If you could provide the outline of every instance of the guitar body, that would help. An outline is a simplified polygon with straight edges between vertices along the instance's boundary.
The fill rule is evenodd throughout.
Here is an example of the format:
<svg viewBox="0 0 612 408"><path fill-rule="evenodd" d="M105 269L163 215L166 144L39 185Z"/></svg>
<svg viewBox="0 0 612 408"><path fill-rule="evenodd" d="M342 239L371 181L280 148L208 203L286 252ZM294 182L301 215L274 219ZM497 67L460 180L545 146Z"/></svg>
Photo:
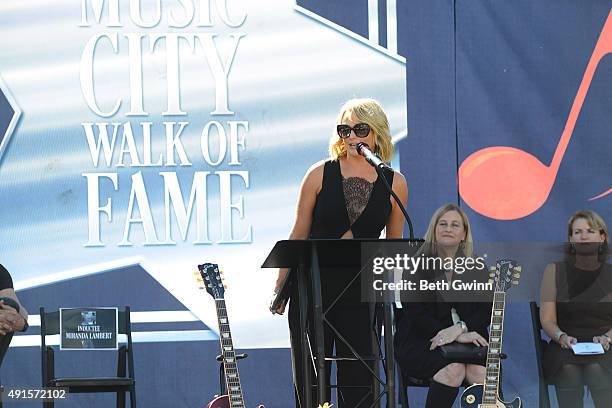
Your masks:
<svg viewBox="0 0 612 408"><path fill-rule="evenodd" d="M489 404L482 404L483 394L483 384L474 384L463 391L461 398L461 408L522 408L521 398L517 397L510 403L501 401L498 399L495 405Z"/></svg>
<svg viewBox="0 0 612 408"><path fill-rule="evenodd" d="M223 395L217 397L209 403L206 407L207 408L231 408L230 404L229 397L228 395ZM258 405L257 408L266 408L262 405Z"/></svg>
<svg viewBox="0 0 612 408"><path fill-rule="evenodd" d="M207 405L206 408L230 408L229 397L228 395L221 395L223 396L218 396Z"/></svg>

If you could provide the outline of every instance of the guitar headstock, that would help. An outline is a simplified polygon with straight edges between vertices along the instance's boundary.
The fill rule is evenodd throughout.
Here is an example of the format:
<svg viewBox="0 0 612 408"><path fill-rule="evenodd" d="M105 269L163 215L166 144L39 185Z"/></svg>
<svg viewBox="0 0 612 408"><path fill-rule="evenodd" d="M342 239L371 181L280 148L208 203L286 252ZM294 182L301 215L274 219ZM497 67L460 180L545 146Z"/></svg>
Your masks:
<svg viewBox="0 0 612 408"><path fill-rule="evenodd" d="M197 266L198 268L204 288L215 300L224 299L225 287L222 278L221 273L217 264L209 263L205 263Z"/></svg>
<svg viewBox="0 0 612 408"><path fill-rule="evenodd" d="M489 268L491 272L489 275L490 281L494 282L494 290L497 292L506 292L511 286L515 286L519 284L520 275L522 270L516 261L508 259L501 259L496 261L496 265Z"/></svg>

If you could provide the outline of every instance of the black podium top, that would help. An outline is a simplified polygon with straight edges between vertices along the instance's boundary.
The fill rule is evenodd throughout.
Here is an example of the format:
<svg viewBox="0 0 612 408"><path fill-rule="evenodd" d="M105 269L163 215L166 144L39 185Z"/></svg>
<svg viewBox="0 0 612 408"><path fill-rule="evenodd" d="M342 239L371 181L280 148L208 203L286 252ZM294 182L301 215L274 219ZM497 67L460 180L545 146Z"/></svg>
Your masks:
<svg viewBox="0 0 612 408"><path fill-rule="evenodd" d="M309 240L284 240L278 241L262 265L262 268L288 268L297 267L300 263L309 268L311 261L311 248L316 248L320 267L325 268L360 268L362 263L361 254L362 245L367 244L371 249L371 244L378 244L382 247L387 243L392 244L396 249L398 244L405 243L414 247L420 245L424 241L420 239L313 239Z"/></svg>

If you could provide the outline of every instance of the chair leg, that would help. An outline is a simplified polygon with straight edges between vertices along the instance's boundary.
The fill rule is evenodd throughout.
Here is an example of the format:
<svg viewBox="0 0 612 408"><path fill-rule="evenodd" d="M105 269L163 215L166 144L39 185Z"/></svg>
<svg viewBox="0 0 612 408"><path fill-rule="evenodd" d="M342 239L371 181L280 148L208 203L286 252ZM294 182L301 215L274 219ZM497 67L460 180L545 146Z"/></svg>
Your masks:
<svg viewBox="0 0 612 408"><path fill-rule="evenodd" d="M130 407L132 408L136 408L136 398L135 385L133 386L131 386L129 391L130 403Z"/></svg>
<svg viewBox="0 0 612 408"><path fill-rule="evenodd" d="M409 408L409 406L407 388L404 388L402 391L402 407Z"/></svg>
<svg viewBox="0 0 612 408"><path fill-rule="evenodd" d="M126 398L125 391L118 391L116 394L116 404L117 408L125 408L125 400Z"/></svg>
<svg viewBox="0 0 612 408"><path fill-rule="evenodd" d="M539 393L539 407L542 408L550 408L550 399L548 389L548 384L544 381L540 380Z"/></svg>
<svg viewBox="0 0 612 408"><path fill-rule="evenodd" d="M401 408L409 408L408 395L407 388L405 384L404 383L403 378L401 373L401 371L399 375L398 392L398 399L401 405Z"/></svg>

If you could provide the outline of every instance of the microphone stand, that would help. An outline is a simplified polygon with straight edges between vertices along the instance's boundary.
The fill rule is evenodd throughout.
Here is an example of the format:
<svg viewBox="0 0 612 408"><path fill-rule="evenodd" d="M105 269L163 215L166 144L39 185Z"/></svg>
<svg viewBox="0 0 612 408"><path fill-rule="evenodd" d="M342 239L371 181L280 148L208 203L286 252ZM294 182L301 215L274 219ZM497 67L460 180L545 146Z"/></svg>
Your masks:
<svg viewBox="0 0 612 408"><path fill-rule="evenodd" d="M382 180L386 188L395 200L403 214L407 222L409 230L409 236L410 240L414 240L413 226L410 218L400 199L392 189L384 175L384 171L383 168L377 166L373 166L376 170L379 176Z"/></svg>
<svg viewBox="0 0 612 408"><path fill-rule="evenodd" d="M374 306L374 332L377 328L380 335L382 331L381 323L385 328L385 334L384 338L385 350L385 359L386 365L385 370L388 382L385 388L388 392L387 397L391 404L395 404L395 385L394 346L393 339L395 332L394 324L395 320L395 307L385 302L376 302ZM408 225L410 242L414 242L414 235L412 222L400 199L389 184L384 174L384 168L373 165L377 173L379 178L382 178L383 183L400 208ZM400 381L398 385L402 386L404 382ZM387 335L390 331L391 335ZM390 168L389 171L394 171Z"/></svg>

